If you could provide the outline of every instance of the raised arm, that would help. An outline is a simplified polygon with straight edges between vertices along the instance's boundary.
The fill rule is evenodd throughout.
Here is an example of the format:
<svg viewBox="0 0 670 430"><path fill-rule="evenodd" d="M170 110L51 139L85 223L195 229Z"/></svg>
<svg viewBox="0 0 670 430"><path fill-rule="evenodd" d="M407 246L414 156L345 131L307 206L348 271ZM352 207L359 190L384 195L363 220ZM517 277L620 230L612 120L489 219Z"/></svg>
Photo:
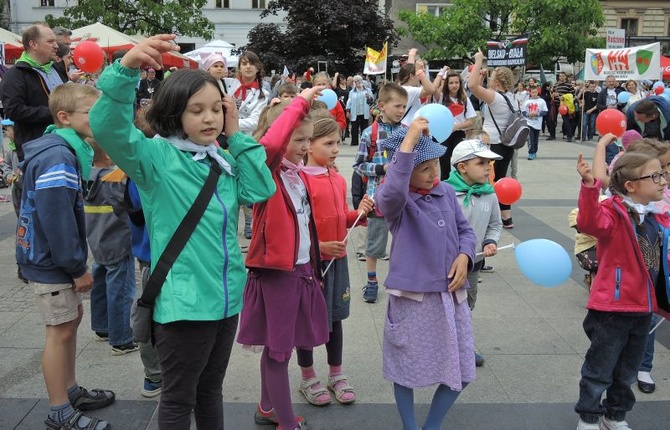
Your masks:
<svg viewBox="0 0 670 430"><path fill-rule="evenodd" d="M484 87L483 84L484 79L487 73L487 69L482 69L483 60L484 56L480 49L474 56L475 58L475 63L468 79L468 86L471 92L482 102L489 104L495 100L495 91Z"/></svg>

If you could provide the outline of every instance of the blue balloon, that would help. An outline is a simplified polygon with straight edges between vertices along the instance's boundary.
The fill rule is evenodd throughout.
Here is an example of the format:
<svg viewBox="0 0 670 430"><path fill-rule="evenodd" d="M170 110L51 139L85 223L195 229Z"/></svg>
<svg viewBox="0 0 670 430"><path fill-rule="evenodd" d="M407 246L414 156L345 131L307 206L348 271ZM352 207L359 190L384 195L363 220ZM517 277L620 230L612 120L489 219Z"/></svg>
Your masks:
<svg viewBox="0 0 670 430"><path fill-rule="evenodd" d="M554 287L566 282L572 271L572 261L567 251L561 246L555 242L545 239L534 239L523 242L515 247L515 257L520 270L529 279L533 282L541 286L548 287Z"/></svg>
<svg viewBox="0 0 670 430"><path fill-rule="evenodd" d="M337 96L335 92L331 89L325 89L321 91L321 95L316 99L318 100L325 103L327 106L328 110L335 108L337 101Z"/></svg>
<svg viewBox="0 0 670 430"><path fill-rule="evenodd" d="M623 91L619 93L617 97L619 103L624 104L624 103L628 103L630 97L630 93L627 91Z"/></svg>
<svg viewBox="0 0 670 430"><path fill-rule="evenodd" d="M424 118L428 121L430 134L439 142L445 141L452 133L454 126L454 117L450 110L445 105L434 103L430 103L420 108L415 114L414 119L420 117Z"/></svg>
<svg viewBox="0 0 670 430"><path fill-rule="evenodd" d="M653 84L652 88L655 89L658 87L663 87L665 86L663 82L664 81L658 81Z"/></svg>
<svg viewBox="0 0 670 430"><path fill-rule="evenodd" d="M670 88L667 88L663 91L665 92L661 94L666 100L670 101Z"/></svg>

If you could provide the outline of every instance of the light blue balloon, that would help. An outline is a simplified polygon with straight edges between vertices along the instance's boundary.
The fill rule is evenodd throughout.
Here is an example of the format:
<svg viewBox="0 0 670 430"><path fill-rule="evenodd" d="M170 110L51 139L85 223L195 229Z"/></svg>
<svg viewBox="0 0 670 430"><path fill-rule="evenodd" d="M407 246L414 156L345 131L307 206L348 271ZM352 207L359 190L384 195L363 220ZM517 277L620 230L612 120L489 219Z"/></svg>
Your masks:
<svg viewBox="0 0 670 430"><path fill-rule="evenodd" d="M655 89L658 87L663 87L665 86L663 82L662 81L658 81L653 84L652 88Z"/></svg>
<svg viewBox="0 0 670 430"><path fill-rule="evenodd" d="M532 239L521 243L515 247L515 257L520 270L529 279L533 282L541 286L548 287L554 287L560 285L566 281L572 272L572 261L567 251L561 246L555 242L545 239Z"/></svg>
<svg viewBox="0 0 670 430"><path fill-rule="evenodd" d="M619 103L623 104L628 103L630 97L630 93L627 91L623 91L619 93L617 97Z"/></svg>
<svg viewBox="0 0 670 430"><path fill-rule="evenodd" d="M333 90L329 89L325 89L321 91L321 95L316 99L318 100L325 103L327 106L328 110L335 108L337 101L337 96L335 92Z"/></svg>
<svg viewBox="0 0 670 430"><path fill-rule="evenodd" d="M666 100L670 101L670 88L667 88L663 91L665 92L661 94Z"/></svg>
<svg viewBox="0 0 670 430"><path fill-rule="evenodd" d="M452 133L454 126L454 117L450 110L445 105L434 103L430 103L420 108L415 114L414 119L420 117L424 118L428 121L430 134L439 142L445 141Z"/></svg>

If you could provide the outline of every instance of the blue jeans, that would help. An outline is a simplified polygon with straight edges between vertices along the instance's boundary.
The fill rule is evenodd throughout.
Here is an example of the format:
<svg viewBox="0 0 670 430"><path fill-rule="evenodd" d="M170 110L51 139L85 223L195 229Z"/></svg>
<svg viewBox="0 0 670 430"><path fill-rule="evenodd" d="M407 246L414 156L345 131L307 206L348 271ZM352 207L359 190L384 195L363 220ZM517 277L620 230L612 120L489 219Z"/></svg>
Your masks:
<svg viewBox="0 0 670 430"><path fill-rule="evenodd" d="M536 154L538 149L538 143L540 131L531 127L530 126L529 141L529 146L528 153L531 154Z"/></svg>
<svg viewBox="0 0 670 430"><path fill-rule="evenodd" d="M126 344L132 341L132 330L130 326L130 312L132 303L135 296L136 283L133 257L130 255L125 259L110 265L101 265L95 262L92 267L93 285L90 296L91 306L91 327L93 331L109 333L109 345L117 346Z"/></svg>
<svg viewBox="0 0 670 430"><path fill-rule="evenodd" d="M591 342L581 370L582 377L579 385L580 391L579 399L574 409L585 423L597 423L601 415L616 421L622 421L635 403L635 396L630 386L637 380L637 374L646 346L652 313L637 316L620 313L589 310L583 324L584 331ZM601 396L606 391L606 398L601 402Z"/></svg>
<svg viewBox="0 0 670 430"><path fill-rule="evenodd" d="M589 114L587 113L584 114L582 129L582 140L589 140L593 139L595 132L595 125L597 114L597 110Z"/></svg>
<svg viewBox="0 0 670 430"><path fill-rule="evenodd" d="M654 333L649 334L647 343L642 362L638 370L645 372L651 372L653 366L654 348L655 337L656 331L652 332ZM658 321L657 315L653 315L650 325L649 331L655 326Z"/></svg>

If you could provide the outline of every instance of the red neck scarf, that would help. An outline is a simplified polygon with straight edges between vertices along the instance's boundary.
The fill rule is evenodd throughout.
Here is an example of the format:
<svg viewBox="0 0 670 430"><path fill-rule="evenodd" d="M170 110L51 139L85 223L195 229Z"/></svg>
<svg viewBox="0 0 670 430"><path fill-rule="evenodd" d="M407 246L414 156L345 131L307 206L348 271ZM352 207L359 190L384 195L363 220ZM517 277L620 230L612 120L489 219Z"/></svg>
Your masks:
<svg viewBox="0 0 670 430"><path fill-rule="evenodd" d="M245 84L240 77L239 80L241 84L241 86L237 88L237 89L234 94L234 97L239 100L246 100L247 93L247 89L259 89L259 85L257 80L252 81L251 83Z"/></svg>
<svg viewBox="0 0 670 430"><path fill-rule="evenodd" d="M434 188L439 184L439 180L435 179L433 183L433 187L430 189L426 189L414 187L410 185L409 190L411 192L417 193L421 195L429 195L433 188Z"/></svg>

